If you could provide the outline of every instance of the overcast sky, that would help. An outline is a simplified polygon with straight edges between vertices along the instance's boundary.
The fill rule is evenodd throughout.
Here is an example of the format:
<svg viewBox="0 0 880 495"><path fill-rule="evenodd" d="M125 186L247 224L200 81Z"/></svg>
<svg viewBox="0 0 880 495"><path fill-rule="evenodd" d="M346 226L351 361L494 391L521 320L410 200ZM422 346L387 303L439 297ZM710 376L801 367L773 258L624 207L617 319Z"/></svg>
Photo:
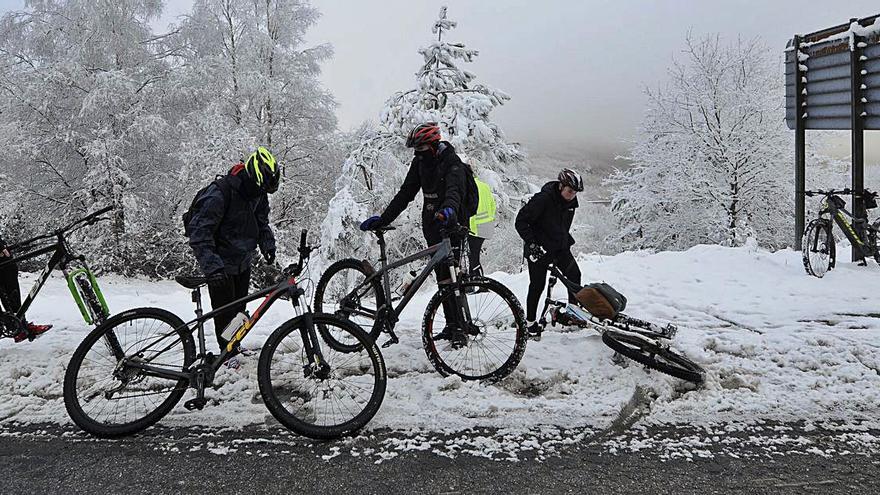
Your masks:
<svg viewBox="0 0 880 495"><path fill-rule="evenodd" d="M430 28L442 4L449 5L449 18L459 23L449 37L481 52L477 60L468 67L481 82L507 91L513 99L495 113L495 119L512 139L534 146L553 142L595 146L601 144L619 145L632 134L643 113L645 86L657 86L663 79L671 58L680 53L686 33L719 33L726 39L758 36L781 55L786 43L794 32L808 32L844 22L850 18L880 14L880 1L849 0L845 2L774 0L654 1L616 0L516 0L500 1L448 0L441 2L415 0L313 0L324 15L310 33L311 43L332 43L336 57L324 66L323 82L340 103L338 114L342 128L354 127L366 119L376 119L386 98L393 92L411 87L422 60L416 50L431 40ZM189 8L190 0L166 1L166 15L156 26L163 27ZM0 0L0 9L21 8L24 0Z"/></svg>

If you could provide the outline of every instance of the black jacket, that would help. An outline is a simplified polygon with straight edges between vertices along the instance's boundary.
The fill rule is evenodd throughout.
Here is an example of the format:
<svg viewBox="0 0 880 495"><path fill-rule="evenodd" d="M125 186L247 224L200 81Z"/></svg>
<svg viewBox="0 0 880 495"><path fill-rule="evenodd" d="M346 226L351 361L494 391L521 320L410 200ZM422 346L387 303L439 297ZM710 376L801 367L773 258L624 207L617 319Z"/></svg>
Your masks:
<svg viewBox="0 0 880 495"><path fill-rule="evenodd" d="M467 189L467 176L463 164L450 143L444 141L440 143L438 156L428 159L414 158L402 186L383 213L380 220L383 225L392 223L415 197L419 190L423 192L422 227L426 240L432 244L440 241L440 225L434 218L437 211L450 207L455 210L458 224L467 225L468 219L463 217L463 205Z"/></svg>
<svg viewBox="0 0 880 495"><path fill-rule="evenodd" d="M578 206L577 197L570 202L566 202L560 192L558 181L551 181L544 185L541 190L530 199L527 204L520 209L515 220L515 228L527 247L531 243L536 243L551 253L568 249L575 241L569 233L575 211Z"/></svg>
<svg viewBox="0 0 880 495"><path fill-rule="evenodd" d="M219 180L227 181L229 193L228 206L223 192L217 184L212 183L196 204L190 223L189 243L193 250L202 270L206 275L222 270L229 274L239 274L249 269L257 246L263 253L275 251L275 239L268 222L268 218L270 209L267 194L258 190L252 182L238 175L245 172L237 165L230 173Z"/></svg>
<svg viewBox="0 0 880 495"><path fill-rule="evenodd" d="M1 251L6 248L7 245L2 236L2 234L0 234L0 251Z"/></svg>

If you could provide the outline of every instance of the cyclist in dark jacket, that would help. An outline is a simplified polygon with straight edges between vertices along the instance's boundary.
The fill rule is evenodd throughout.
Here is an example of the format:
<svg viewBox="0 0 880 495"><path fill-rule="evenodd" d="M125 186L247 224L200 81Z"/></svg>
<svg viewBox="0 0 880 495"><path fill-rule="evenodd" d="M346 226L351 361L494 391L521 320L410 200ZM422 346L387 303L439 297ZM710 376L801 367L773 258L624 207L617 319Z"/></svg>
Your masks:
<svg viewBox="0 0 880 495"><path fill-rule="evenodd" d="M18 268L16 263L11 262L12 255L1 235L0 238L0 309L9 313L17 313L20 309L22 304L20 287L18 280ZM28 338L28 332L32 338L42 334L52 328L52 325L40 325L24 320L23 323L27 328L27 332L23 329L14 334L13 338L15 342L20 342Z"/></svg>
<svg viewBox="0 0 880 495"><path fill-rule="evenodd" d="M576 194L584 189L580 175L570 169L565 169L560 172L557 181L548 182L518 213L515 222L515 228L524 242L524 254L528 261L530 282L528 291L526 315L529 332L532 336L540 336L541 329L536 321L537 306L546 283L548 265L553 262L569 280L579 284L581 279L581 274L570 248L575 242L569 232L578 203ZM573 296L569 294L569 302L575 302Z"/></svg>
<svg viewBox="0 0 880 495"><path fill-rule="evenodd" d="M268 221L270 209L267 195L277 191L280 180L280 166L266 148L261 147L244 162L234 166L227 175L212 183L196 201L188 227L190 244L203 272L209 280L208 288L213 308L217 308L248 295L252 261L258 246L267 263L274 263L276 251L275 238ZM246 305L242 304L214 317L215 331L221 350L228 344L221 336L222 331L238 312L244 312Z"/></svg>
<svg viewBox="0 0 880 495"><path fill-rule="evenodd" d="M464 204L467 188L467 177L464 165L449 142L441 140L440 129L436 123L426 123L415 127L408 136L406 146L414 149L414 157L401 188L381 215L370 217L361 224L361 230L369 230L392 223L421 190L423 195L422 222L422 231L428 245L434 245L442 241L442 228L451 224L468 225L469 218L464 214ZM447 325L441 333L435 336L434 340L451 339L457 344L466 343L466 337L460 330L452 327L454 311L449 302L445 300L444 309ZM434 271L439 284L451 279L449 266L441 265Z"/></svg>

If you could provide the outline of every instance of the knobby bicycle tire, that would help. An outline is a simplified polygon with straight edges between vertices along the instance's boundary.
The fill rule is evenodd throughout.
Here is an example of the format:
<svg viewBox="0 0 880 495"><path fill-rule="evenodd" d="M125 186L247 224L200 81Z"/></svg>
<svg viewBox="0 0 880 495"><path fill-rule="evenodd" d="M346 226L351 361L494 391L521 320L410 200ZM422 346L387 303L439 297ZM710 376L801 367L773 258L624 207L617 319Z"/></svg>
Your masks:
<svg viewBox="0 0 880 495"><path fill-rule="evenodd" d="M316 286L313 306L316 313L334 314L338 317L351 321L348 315L342 311L336 311L332 309L339 301L328 301L327 289L333 278L345 270L351 270L361 274L365 279L368 275L364 267L363 261L351 258L340 260L330 265L321 276ZM318 330L324 340L336 350L343 352L348 352L356 350L356 344L349 342L343 342L336 336L329 332L325 326L319 325ZM372 340L376 340L380 335L382 327L376 319L371 319L362 315L358 317L365 320L363 325L353 320L352 322L362 327ZM369 290L376 301L376 308L368 308L374 311L385 304L384 292L378 279L374 279L370 284Z"/></svg>
<svg viewBox="0 0 880 495"><path fill-rule="evenodd" d="M143 430L154 424L167 414L180 401L188 386L188 380L180 379L175 382L168 380L169 385L174 384L163 401L157 405L145 405L147 412L132 420L119 423L102 421L93 417L104 410L95 411L97 404L85 410L78 385L83 361L96 362L98 360L86 357L94 347L103 345L107 355L96 352L97 356L103 357L109 367L118 362L110 345L111 340L119 345L121 333L125 324L141 320L157 321L165 324L166 332L173 332L177 328L176 336L169 337L166 342L176 342L175 338L179 339L182 347L181 364L173 368L181 372L191 365L195 358L195 346L191 335L181 319L172 313L158 308L140 308L123 312L112 317L91 331L75 351L66 370L63 388L65 406L69 415L76 425L85 431L98 437L111 438L129 435ZM106 377L93 377L99 381L92 384L97 390L90 392L93 400L103 394L108 401L114 399L106 396L107 390L119 380L112 372ZM139 341L147 342L140 332L133 343L124 343L120 346L127 356L137 353L131 351ZM129 377L137 384L138 376L135 371ZM146 391L142 396L147 397L158 394ZM101 390L97 385L111 379ZM140 376L141 382L149 377ZM154 324L149 328L155 328Z"/></svg>
<svg viewBox="0 0 880 495"><path fill-rule="evenodd" d="M268 410L284 426L301 435L320 440L332 439L352 435L365 426L377 412L384 398L387 381L385 363L380 351L373 340L357 325L333 315L314 313L313 320L315 325L334 326L340 331L348 333L358 344L357 349L351 352L340 351L329 346L321 345L325 360L335 375L319 378L314 371L306 372L306 354L301 348L298 352L285 338L292 336L292 344L303 343L302 333L305 329L305 319L301 316L290 320L278 327L268 338L261 351L258 367L258 382L261 395ZM358 391L362 391L371 386L365 406L343 422L327 425L320 425L309 421L306 416L320 408L313 404L292 412L284 403L311 400L317 401L324 400L338 388L343 396L350 398ZM324 411L344 413L352 411L341 403L323 407ZM285 385L301 375L304 381L311 379L307 386L299 389ZM291 369L279 369L289 356L293 359ZM373 378L355 375L359 372L364 372L368 366ZM276 361L276 351L282 350ZM355 378L359 378L358 383L353 383ZM347 364L349 368L339 367ZM300 361L295 360L298 354Z"/></svg>
<svg viewBox="0 0 880 495"><path fill-rule="evenodd" d="M467 335L467 345L458 349L452 348L448 341L436 342L434 336L443 328L436 328L437 314L441 309L444 299L455 296L454 287L450 286L442 287L429 302L424 315L422 327L423 333L423 345L428 358L436 370L444 376L455 374L466 380L484 380L492 382L503 379L515 370L524 355L528 338L523 310L517 298L506 286L495 280L483 277L462 282L462 288L469 294L493 293L501 299L510 311L511 321L500 323L514 325L513 335L505 337L505 341L512 341L509 350L495 343L491 347L487 344L482 351L484 355L493 354L497 351L508 355L501 364L479 372L462 369L468 358L470 352L478 357L481 349L474 347L483 343L488 336L490 324L478 325L479 335ZM472 314L480 308L470 307L474 322L479 323L480 317ZM445 347L452 349L447 353Z"/></svg>
<svg viewBox="0 0 880 495"><path fill-rule="evenodd" d="M802 239L802 258L805 270L810 275L821 278L828 272L834 269L836 261L836 244L833 234L833 225L830 220L822 218L816 218L809 223L804 232ZM825 236L829 259L824 271L818 266L814 266L810 259L810 255L813 243L820 234Z"/></svg>
<svg viewBox="0 0 880 495"><path fill-rule="evenodd" d="M606 330L602 336L603 342L609 347L620 354L653 369L677 378L699 384L703 382L705 372L698 364L666 347L662 346L650 339L637 335L610 330Z"/></svg>

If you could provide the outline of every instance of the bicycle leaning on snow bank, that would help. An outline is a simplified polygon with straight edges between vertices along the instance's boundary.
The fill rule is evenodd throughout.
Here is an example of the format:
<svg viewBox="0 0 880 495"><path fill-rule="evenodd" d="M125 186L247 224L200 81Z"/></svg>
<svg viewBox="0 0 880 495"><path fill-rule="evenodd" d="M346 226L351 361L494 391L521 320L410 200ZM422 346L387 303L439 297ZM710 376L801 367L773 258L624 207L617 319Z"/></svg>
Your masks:
<svg viewBox="0 0 880 495"><path fill-rule="evenodd" d="M383 358L373 340L355 324L330 315L313 313L303 301L305 292L296 281L314 248L306 246L306 234L303 230L299 251L301 259L283 270L281 280L274 285L202 315L200 288L208 283L205 277L177 277L177 282L191 290L197 318L185 323L173 313L157 308L137 308L119 313L92 331L76 349L67 368L63 389L66 408L72 420L83 430L100 437L117 437L136 433L156 423L176 405L188 388L195 388L196 396L185 403L186 410L201 409L206 405L205 390L213 384L215 373L274 302L280 299L290 299L297 316L284 323L269 336L262 348L257 369L259 389L265 404L275 418L294 432L316 439L330 439L354 433L368 423L378 410L384 397L387 377ZM253 315L232 320L228 345L216 356L206 351L204 323L220 312L262 297L266 297ZM317 332L318 325L359 344L341 351L323 343ZM198 355L192 335L197 329Z"/></svg>
<svg viewBox="0 0 880 495"><path fill-rule="evenodd" d="M604 343L618 353L648 367L677 378L696 383L702 383L705 372L700 366L684 356L672 350L665 341L672 340L678 329L670 323L664 327L628 316L621 312L626 307L626 298L605 284L591 284L580 286L567 279L555 265L551 263L549 267L550 275L544 306L539 320L541 327L546 327L548 314L550 324L594 329L600 332ZM552 290L558 280L576 297L578 305L552 299Z"/></svg>
<svg viewBox="0 0 880 495"><path fill-rule="evenodd" d="M0 311L0 337L12 337L23 331L27 333L29 341L34 338L25 325L23 318L36 296L42 288L53 270L58 269L62 271L72 295L87 325L103 323L109 316L109 309L94 275L86 263L84 256L76 254L69 245L67 237L73 232L108 218L99 216L112 210L112 207L106 207L78 220L49 234L39 236L8 246L8 250L18 254L0 264L14 263L52 253L45 267L16 314ZM51 240L50 244L42 245Z"/></svg>

